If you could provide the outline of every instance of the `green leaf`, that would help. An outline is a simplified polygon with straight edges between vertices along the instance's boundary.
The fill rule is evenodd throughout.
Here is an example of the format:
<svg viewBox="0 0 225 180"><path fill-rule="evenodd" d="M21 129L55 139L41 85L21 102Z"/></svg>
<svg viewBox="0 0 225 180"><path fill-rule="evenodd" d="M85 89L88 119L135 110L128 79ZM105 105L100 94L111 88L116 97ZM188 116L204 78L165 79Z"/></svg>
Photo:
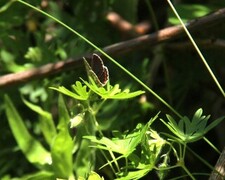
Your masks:
<svg viewBox="0 0 225 180"><path fill-rule="evenodd" d="M135 171L128 171L128 173L126 174L127 175L120 178L116 178L115 180L135 180L139 179L147 174L151 169L147 168L144 169Z"/></svg>
<svg viewBox="0 0 225 180"><path fill-rule="evenodd" d="M225 116L221 117L215 120L209 125L206 127L205 131L207 132L212 129L216 126L223 120L224 120Z"/></svg>
<svg viewBox="0 0 225 180"><path fill-rule="evenodd" d="M72 155L73 145L73 141L71 137L70 136L68 131L62 131L58 133L54 140L52 144L51 151L52 157L53 167L55 174L56 177L60 178L64 178L68 179L71 175L72 177L73 167Z"/></svg>
<svg viewBox="0 0 225 180"><path fill-rule="evenodd" d="M46 180L50 180L55 179L55 177L54 173L46 171L42 171L32 174L27 175L22 177L22 179L31 180L44 180L42 179Z"/></svg>
<svg viewBox="0 0 225 180"><path fill-rule="evenodd" d="M9 10L7 9L11 7L10 6L16 1L8 1L5 5L1 6L0 11L0 13L2 13L7 10Z"/></svg>
<svg viewBox="0 0 225 180"><path fill-rule="evenodd" d="M7 51L3 49L0 52L0 54L1 62L5 69L11 72L18 72L23 71L27 69L29 68L24 65L18 65L15 61L15 55L10 52Z"/></svg>
<svg viewBox="0 0 225 180"><path fill-rule="evenodd" d="M43 167L44 166L42 165L51 164L51 157L49 152L42 146L40 142L33 138L29 132L28 131L20 116L14 106L10 99L6 94L4 97L5 103L6 113L10 127L15 138L20 148L28 160L30 162L34 164L35 165Z"/></svg>
<svg viewBox="0 0 225 180"><path fill-rule="evenodd" d="M116 133L120 136L110 139L106 137L102 137L101 139L97 138L94 136L85 136L83 137L91 140L91 141L101 145L96 148L106 149L105 150L109 149L111 151L121 154L125 157L128 157L136 148L141 142L147 131L150 125L158 116L158 113L155 117L151 118L151 120L144 126L143 126L139 124L137 126L133 131L127 134Z"/></svg>
<svg viewBox="0 0 225 180"><path fill-rule="evenodd" d="M96 128L91 118L93 118L91 114L86 114L85 117L85 123L80 124L76 129L77 130L76 140L76 155L74 164L76 177L83 177L87 178L87 176L91 171L93 167L96 162L96 149L91 147L91 145L93 145L90 141L90 140L84 138L86 134L87 135L91 135L95 137L96 129Z"/></svg>
<svg viewBox="0 0 225 180"><path fill-rule="evenodd" d="M209 6L197 4L179 4L181 5L176 5L176 7L175 7L178 13L184 22L187 22L188 20L195 19L199 17L201 17L209 13L214 10L214 8ZM180 24L179 20L177 18L172 11L171 9L169 12L169 22L172 24Z"/></svg>
<svg viewBox="0 0 225 180"><path fill-rule="evenodd" d="M36 105L29 102L23 98L22 98L24 103L31 109L40 115L40 119L39 117L40 122L40 126L43 134L45 138L45 139L49 145L53 142L52 141L56 134L56 130L52 116L49 112L45 111L40 107Z"/></svg>
<svg viewBox="0 0 225 180"><path fill-rule="evenodd" d="M65 132L68 128L68 124L69 124L70 117L68 113L66 105L63 98L61 94L59 95L58 104L59 118L59 122L57 128L57 129L61 130L65 130Z"/></svg>
<svg viewBox="0 0 225 180"><path fill-rule="evenodd" d="M64 102L62 96L59 96L58 104L59 110L59 116L60 118L58 127L59 131L59 132L56 136L52 144L51 151L53 164L53 168L56 175L56 177L69 179L68 178L72 176L73 176L73 162L72 158L73 152L72 153L74 144L72 139L69 133L68 124L69 120L69 116Z"/></svg>
<svg viewBox="0 0 225 180"><path fill-rule="evenodd" d="M181 122L183 122L184 126L184 128L182 132L185 134L189 135L193 135L192 134L195 130L196 126L192 128L192 125L190 125L194 122L193 121L191 122L188 117L184 116L180 121Z"/></svg>
<svg viewBox="0 0 225 180"><path fill-rule="evenodd" d="M85 97L85 99L89 97L89 92L87 90L87 86L83 86L80 81L76 81L76 83L72 85L72 87L76 93L82 97Z"/></svg>
<svg viewBox="0 0 225 180"><path fill-rule="evenodd" d="M51 87L49 88L57 91L63 94L71 97L78 100L87 100L89 96L89 94L86 89L86 86L82 86L80 82L78 80L75 85L72 85L72 89L73 88L75 92L73 92L69 90L62 86L58 87L59 88L53 87Z"/></svg>
<svg viewBox="0 0 225 180"><path fill-rule="evenodd" d="M88 179L89 180L104 180L104 178L101 178L100 175L99 175L95 172L92 171L89 176Z"/></svg>
<svg viewBox="0 0 225 180"><path fill-rule="evenodd" d="M42 58L43 54L40 47L30 47L29 46L28 51L25 55L24 57L27 59L28 59L34 62L39 62L41 61L43 57Z"/></svg>
<svg viewBox="0 0 225 180"><path fill-rule="evenodd" d="M177 124L173 118L171 116L167 115L167 117L169 121L169 123L167 123L162 120L161 120L168 128L171 132L179 138L180 142L187 143L194 142L202 138L207 132L213 128L218 124L225 118L223 117L222 117L216 120L212 123L210 125L206 126L208 121L210 117L209 115L207 116L202 115L203 111L201 108L197 110L193 116L192 120L189 120L189 118L185 116L182 118L180 120L177 127Z"/></svg>
<svg viewBox="0 0 225 180"><path fill-rule="evenodd" d="M146 92L142 91L129 92L129 89L127 89L123 91L122 92L117 83L115 86L110 86L106 88L102 87L98 87L94 82L91 82L91 84L86 81L82 79L82 80L91 90L97 94L103 99L114 99L121 100L131 98L133 98L142 94Z"/></svg>
<svg viewBox="0 0 225 180"><path fill-rule="evenodd" d="M122 155L124 157L128 157L135 149L137 145L141 142L143 135L140 131L134 132L133 132L125 136L126 137L116 138L110 139L106 137L103 137L100 139L94 136L84 136L84 138L89 139L93 142L97 143L98 144L97 148L101 149L110 150L117 153Z"/></svg>

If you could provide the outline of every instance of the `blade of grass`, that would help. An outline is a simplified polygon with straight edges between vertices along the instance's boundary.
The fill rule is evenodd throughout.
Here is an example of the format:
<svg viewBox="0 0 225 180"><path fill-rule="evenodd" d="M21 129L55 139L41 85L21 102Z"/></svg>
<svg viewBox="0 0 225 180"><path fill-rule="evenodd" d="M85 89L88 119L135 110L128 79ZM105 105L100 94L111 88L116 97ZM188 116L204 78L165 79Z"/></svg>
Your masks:
<svg viewBox="0 0 225 180"><path fill-rule="evenodd" d="M186 33L190 40L200 57L202 61L212 78L216 84L218 88L222 94L225 99L225 95L224 91L216 77L212 71L206 60L198 47L188 30L183 22L181 18L177 12L175 8L171 2L170 0L167 0L172 10L180 22Z"/></svg>
<svg viewBox="0 0 225 180"><path fill-rule="evenodd" d="M19 147L24 154L28 160L30 162L35 165L39 167L43 167L51 163L51 158L50 154L39 141L38 141L30 134L23 121L21 117L10 99L6 94L4 97L5 101L6 115L7 115L9 124L12 132L17 142Z"/></svg>

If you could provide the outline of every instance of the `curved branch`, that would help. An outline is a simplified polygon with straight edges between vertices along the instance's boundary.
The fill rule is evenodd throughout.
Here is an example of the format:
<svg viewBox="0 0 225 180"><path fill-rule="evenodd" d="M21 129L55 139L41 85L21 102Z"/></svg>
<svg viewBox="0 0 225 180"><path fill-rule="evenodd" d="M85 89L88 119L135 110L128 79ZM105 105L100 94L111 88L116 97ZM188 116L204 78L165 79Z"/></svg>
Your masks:
<svg viewBox="0 0 225 180"><path fill-rule="evenodd" d="M175 26L171 27L168 27L157 32L152 34L140 36L140 37L118 43L108 46L102 49L108 54L115 56L115 55L122 54L142 48L148 48L157 44L183 36L184 36L184 32L181 26ZM82 57L75 59L71 58L65 61L61 61L56 63L50 63L37 68L32 69L22 72L8 74L0 77L0 87L7 87L12 85L16 85L24 83L34 79L39 79L45 77L49 75L74 69L82 65ZM192 32L194 32L197 30L205 29L211 26L215 26L221 23L224 23L225 17L225 8L219 10L214 13L208 15L191 21L187 24L187 28ZM91 55L83 55L86 57Z"/></svg>

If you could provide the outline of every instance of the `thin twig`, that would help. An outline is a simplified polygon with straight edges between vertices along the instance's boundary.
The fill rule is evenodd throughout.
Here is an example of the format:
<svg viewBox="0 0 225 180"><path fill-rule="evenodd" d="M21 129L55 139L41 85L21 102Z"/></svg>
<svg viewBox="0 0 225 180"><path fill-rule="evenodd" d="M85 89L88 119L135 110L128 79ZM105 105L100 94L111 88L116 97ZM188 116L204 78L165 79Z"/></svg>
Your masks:
<svg viewBox="0 0 225 180"><path fill-rule="evenodd" d="M225 40L221 39L195 39L195 41L198 45L200 47L206 49L219 49L217 48L225 49ZM173 50L181 51L183 50L185 51L190 50L195 51L194 47L193 46L190 41L187 40L187 41L178 42L174 42L167 44L164 46L166 49Z"/></svg>

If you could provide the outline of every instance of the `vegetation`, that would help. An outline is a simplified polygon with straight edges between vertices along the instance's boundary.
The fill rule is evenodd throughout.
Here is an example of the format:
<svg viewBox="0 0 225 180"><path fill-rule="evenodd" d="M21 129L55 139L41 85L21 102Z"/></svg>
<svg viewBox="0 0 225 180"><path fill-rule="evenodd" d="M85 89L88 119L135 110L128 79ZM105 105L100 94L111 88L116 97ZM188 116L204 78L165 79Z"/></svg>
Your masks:
<svg viewBox="0 0 225 180"><path fill-rule="evenodd" d="M224 51L225 9L218 10L225 5L225 1L202 0L197 1L186 0L174 1L173 5L169 0L103 0L50 1L44 0L32 1L14 0L1 0L0 5L0 115L1 119L0 162L0 180L17 179L45 180L60 179L86 179L90 180L111 179L125 180L138 179L208 179L212 172L224 146L224 100L225 94L223 90L224 78Z"/></svg>

